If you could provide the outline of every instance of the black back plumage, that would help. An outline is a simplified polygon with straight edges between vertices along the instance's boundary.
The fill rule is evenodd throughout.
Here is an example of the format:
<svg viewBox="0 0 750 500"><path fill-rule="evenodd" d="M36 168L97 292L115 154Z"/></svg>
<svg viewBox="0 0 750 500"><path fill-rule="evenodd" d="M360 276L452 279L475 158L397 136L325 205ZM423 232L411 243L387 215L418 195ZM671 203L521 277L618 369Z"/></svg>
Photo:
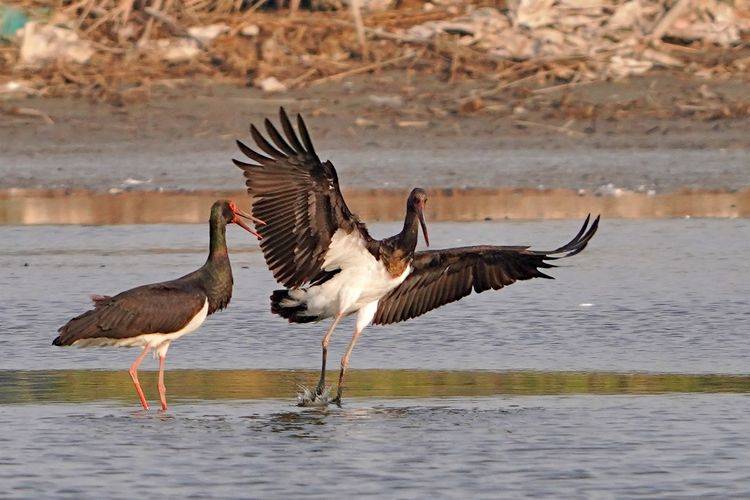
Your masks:
<svg viewBox="0 0 750 500"><path fill-rule="evenodd" d="M193 283L177 280L175 281L146 285L126 291L95 304L95 308L71 320L58 330L59 335L53 342L54 346L71 345L78 340L103 337L115 339L122 339L149 333L168 333L179 331L203 308L206 298L205 293Z"/></svg>

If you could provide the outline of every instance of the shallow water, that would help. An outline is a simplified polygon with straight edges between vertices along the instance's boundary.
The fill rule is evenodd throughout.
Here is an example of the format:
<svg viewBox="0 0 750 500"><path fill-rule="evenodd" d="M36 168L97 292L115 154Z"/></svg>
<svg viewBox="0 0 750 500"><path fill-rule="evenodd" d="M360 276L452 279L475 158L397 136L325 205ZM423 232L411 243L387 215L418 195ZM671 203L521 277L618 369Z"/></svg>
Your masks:
<svg viewBox="0 0 750 500"><path fill-rule="evenodd" d="M499 292L474 295L403 324L367 328L352 357L352 368L486 369L503 370L676 372L681 373L748 373L750 314L750 262L745 257L750 239L750 220L719 220L605 221L588 249L551 273L558 279L519 282ZM86 350L53 348L50 344L59 325L89 307L88 294L112 294L139 284L175 278L196 268L204 261L208 230L202 225L100 227L0 227L0 288L5 292L0 307L0 369L126 368L137 354L133 350ZM269 312L268 296L276 286L254 242L241 229L231 227L228 234L235 277L234 295L230 308L211 317L200 330L171 345L168 361L169 368L228 368L315 369L318 365L320 342L326 324L290 325ZM537 248L554 248L573 237L581 221L442 223L429 225L431 238L436 247L459 246L476 243L533 244ZM333 337L330 357L334 367L352 333L353 319L346 320ZM378 238L395 232L398 224L376 224L371 229Z"/></svg>
<svg viewBox="0 0 750 500"><path fill-rule="evenodd" d="M172 344L168 360L169 413L139 411L126 370L137 353L133 350L53 348L50 344L57 327L86 307L89 293L112 293L142 283L178 277L203 263L207 234L205 226L0 227L0 430L0 497L94 497L103 494L115 498L171 496L272 497L378 495L397 498L432 497L611 497L750 496L750 396L747 333L750 329L750 264L745 257L750 236L749 220L604 221L589 249L553 272L557 279L517 283L502 291L474 296L404 324L367 328L351 359L353 368L343 409L299 409L294 406L297 385L314 383L324 325L289 325L268 313L267 297L274 284L254 243L234 227L229 233L236 286L230 309L210 317L202 329ZM575 235L579 221L431 224L430 238L441 247L477 243L524 244L550 249ZM351 319L332 338L331 369L349 339ZM154 373L142 372L145 394L156 399ZM378 237L394 232L397 224L379 224L370 229Z"/></svg>
<svg viewBox="0 0 750 500"><path fill-rule="evenodd" d="M684 497L688 496L739 497L750 495L750 425L747 418L750 400L746 395L674 395L658 396L549 396L419 399L353 399L341 410L296 409L287 400L201 401L181 404L172 413L143 412L115 403L0 405L0 426L11 431L0 436L3 452L0 462L0 494L9 497L95 497L105 493L108 498L207 496L217 498L287 498L305 495L320 498L374 495L396 498L500 498L536 497L581 498Z"/></svg>

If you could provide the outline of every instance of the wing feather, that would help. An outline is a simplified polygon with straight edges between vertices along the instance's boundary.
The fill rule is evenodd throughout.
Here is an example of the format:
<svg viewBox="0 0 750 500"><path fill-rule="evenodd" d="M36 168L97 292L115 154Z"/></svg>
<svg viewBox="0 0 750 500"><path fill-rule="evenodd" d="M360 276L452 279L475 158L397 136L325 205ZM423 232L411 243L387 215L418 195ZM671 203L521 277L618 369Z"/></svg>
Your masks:
<svg viewBox="0 0 750 500"><path fill-rule="evenodd" d="M285 134L291 145L297 153L306 153L305 149L302 144L301 144L287 115L282 109L280 115L280 123L282 124L282 128Z"/></svg>
<svg viewBox="0 0 750 500"><path fill-rule="evenodd" d="M294 156L296 152L284 139L269 119L265 119L264 124L267 132L277 147L282 151L288 156Z"/></svg>
<svg viewBox="0 0 750 500"><path fill-rule="evenodd" d="M571 241L555 250L547 251L534 251L522 246L480 246L417 252L412 263L412 271L404 281L380 300L373 324L387 324L408 320L444 305L462 299L473 292L480 293L490 289L497 290L521 280L536 278L553 278L539 270L555 267L547 261L573 256L582 251L598 229L599 217L589 226L590 217L587 217L580 231Z"/></svg>
<svg viewBox="0 0 750 500"><path fill-rule="evenodd" d="M250 129L252 137L258 147L259 147L267 154L272 158L276 160L282 160L286 158L286 156L271 145L263 136L254 125L251 125Z"/></svg>
<svg viewBox="0 0 750 500"><path fill-rule="evenodd" d="M297 132L282 107L279 114L281 132L268 120L263 121L270 143L253 124L250 128L251 137L260 152L254 150L240 141L236 141L240 151L257 164L234 160L235 164L244 171L248 192L252 198L253 215L267 223L256 228L263 238L260 245L268 266L277 280L288 288L300 287L310 282L320 275L328 248L335 232L340 229L350 233L355 230L368 246L373 242L365 227L349 209L341 193L335 169L330 162L322 163L317 155L304 120L297 115Z"/></svg>
<svg viewBox="0 0 750 500"><path fill-rule="evenodd" d="M301 116L298 113L297 117L297 121L298 129L301 135L302 141L308 154L312 156L315 160L319 161L313 145L308 131L305 123Z"/></svg>
<svg viewBox="0 0 750 500"><path fill-rule="evenodd" d="M97 302L96 307L72 319L58 330L59 336L55 341L55 345L70 345L78 340L103 337L117 339L123 339L151 333L170 333L178 331L188 324L204 306L206 299L205 294L194 288L180 286L169 282L165 282L138 287Z"/></svg>

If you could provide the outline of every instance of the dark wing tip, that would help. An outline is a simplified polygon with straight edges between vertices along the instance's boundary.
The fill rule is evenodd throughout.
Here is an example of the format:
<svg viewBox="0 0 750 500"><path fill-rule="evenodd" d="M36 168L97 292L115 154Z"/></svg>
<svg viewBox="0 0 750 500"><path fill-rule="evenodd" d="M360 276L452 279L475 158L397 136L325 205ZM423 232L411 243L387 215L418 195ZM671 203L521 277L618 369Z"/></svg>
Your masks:
<svg viewBox="0 0 750 500"><path fill-rule="evenodd" d="M569 257L577 254L584 250L587 246L589 242L597 231L600 219L599 214L586 232L573 246L573 248L566 249L567 253L562 257Z"/></svg>
<svg viewBox="0 0 750 500"><path fill-rule="evenodd" d="M285 154L289 156L294 156L296 152L287 142L279 132L270 120L266 118L264 122L266 130L269 136L278 148Z"/></svg>
<svg viewBox="0 0 750 500"><path fill-rule="evenodd" d="M586 217L581 228L573 240L574 241L578 241L580 238L584 233L589 224L591 216L590 212Z"/></svg>
<svg viewBox="0 0 750 500"><path fill-rule="evenodd" d="M283 153L278 150L265 139L265 138L255 126L251 124L250 130L252 138L258 147L272 158L279 160L287 158Z"/></svg>
<svg viewBox="0 0 750 500"><path fill-rule="evenodd" d="M552 260L569 257L577 254L584 250L591 239L597 231L601 215L597 215L590 227L589 225L591 214L588 214L581 228L572 240L564 245L552 251L537 251L531 252L537 255L544 256L544 259Z"/></svg>
<svg viewBox="0 0 750 500"><path fill-rule="evenodd" d="M246 156L262 165L273 161L272 158L267 157L258 153L239 140L236 140L236 143L241 152ZM255 127L251 126L251 130Z"/></svg>
<svg viewBox="0 0 750 500"><path fill-rule="evenodd" d="M232 162L238 167L243 170L247 170L252 167L257 167L257 165L254 165L246 163L236 159L232 158Z"/></svg>
<svg viewBox="0 0 750 500"><path fill-rule="evenodd" d="M303 143L305 147L306 152L316 158L317 158L317 154L312 143L312 141L307 128L301 114L297 114L297 119L298 129Z"/></svg>
<svg viewBox="0 0 750 500"><path fill-rule="evenodd" d="M260 132L254 124L251 124L249 129L252 137L256 145L260 146L260 142L261 143L265 140Z"/></svg>
<svg viewBox="0 0 750 500"><path fill-rule="evenodd" d="M287 140L297 154L305 154L306 152L304 146L300 142L287 114L283 107L280 107L279 117L283 132L286 136Z"/></svg>
<svg viewBox="0 0 750 500"><path fill-rule="evenodd" d="M600 220L600 214L598 214L595 219L593 223L590 231L592 234L595 233L598 228L598 227Z"/></svg>
<svg viewBox="0 0 750 500"><path fill-rule="evenodd" d="M591 214L589 213L584 221L584 222L578 233L575 236L570 242L556 250L555 253L561 253L565 251L565 249L573 248L581 241L581 237L585 234L589 225Z"/></svg>
<svg viewBox="0 0 750 500"><path fill-rule="evenodd" d="M579 243L587 243L594 235L597 232L600 220L600 215L597 215L593 222L584 236L580 239Z"/></svg>

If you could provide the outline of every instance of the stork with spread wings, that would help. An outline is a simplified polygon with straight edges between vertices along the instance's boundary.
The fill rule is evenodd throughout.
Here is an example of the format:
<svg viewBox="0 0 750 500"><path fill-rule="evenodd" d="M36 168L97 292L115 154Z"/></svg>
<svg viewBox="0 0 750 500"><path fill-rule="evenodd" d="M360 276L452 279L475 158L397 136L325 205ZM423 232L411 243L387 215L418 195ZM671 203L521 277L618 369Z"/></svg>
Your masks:
<svg viewBox="0 0 750 500"><path fill-rule="evenodd" d="M279 118L283 135L267 118L264 124L270 143L253 124L250 129L257 151L238 141L239 149L255 163L233 160L243 170L254 216L266 222L256 230L262 235L261 247L267 264L277 281L287 288L274 291L271 297L271 311L293 323L317 322L327 318L333 319L322 340L322 365L320 379L314 392L302 400L302 404L318 402L324 394L327 350L332 333L343 317L356 313L356 327L342 360L337 393L333 401L340 405L345 374L353 348L364 328L370 324L390 324L410 319L476 292L500 289L519 280L550 277L542 271L555 266L550 261L575 255L584 249L597 230L599 216L591 224L588 216L579 232L569 243L550 251L534 251L525 246L478 246L438 250L416 251L420 226L427 247L430 243L424 218L427 192L417 187L408 196L403 228L398 234L381 240L372 239L364 224L349 210L341 193L335 168L330 161L322 162L318 157L303 119L297 115L297 132L282 107Z"/></svg>

